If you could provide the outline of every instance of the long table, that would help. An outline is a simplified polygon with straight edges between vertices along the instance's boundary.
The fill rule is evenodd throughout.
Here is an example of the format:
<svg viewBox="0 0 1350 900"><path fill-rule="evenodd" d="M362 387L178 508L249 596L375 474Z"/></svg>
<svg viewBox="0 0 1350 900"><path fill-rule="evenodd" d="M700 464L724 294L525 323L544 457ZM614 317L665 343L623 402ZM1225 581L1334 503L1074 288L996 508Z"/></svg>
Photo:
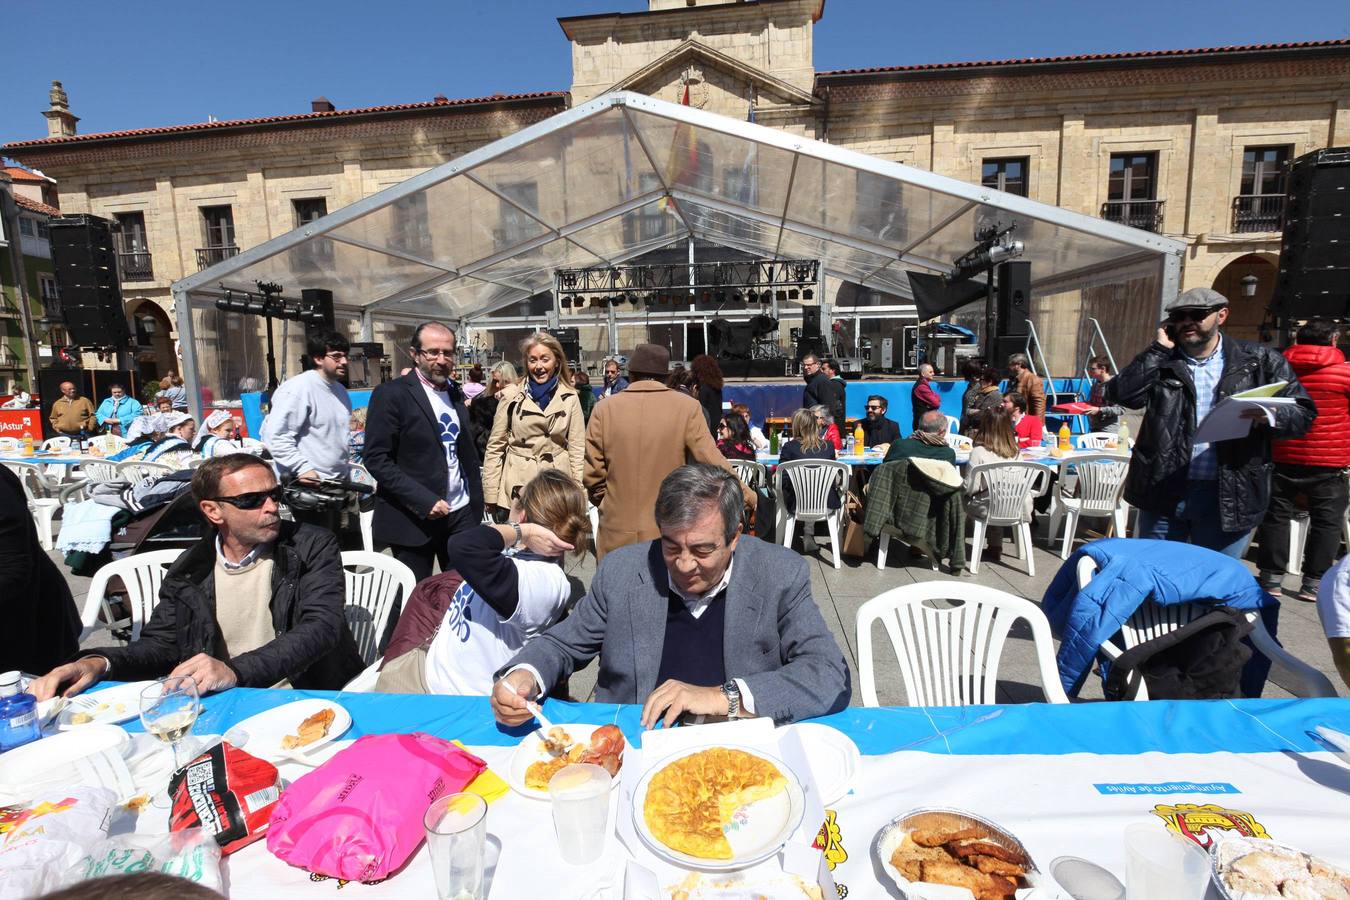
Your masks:
<svg viewBox="0 0 1350 900"><path fill-rule="evenodd" d="M826 811L830 873L849 898L893 897L871 852L874 836L892 818L919 807L947 806L980 813L1019 835L1043 870L1061 854L1092 859L1124 877L1123 829L1133 821L1188 831L1207 842L1226 822L1350 865L1350 767L1310 736L1317 724L1350 733L1350 699L1169 701L937 708L853 708L816 720L848 734L864 756L850 793ZM378 733L419 731L461 741L503 775L515 747L529 728L506 730L493 722L487 698L388 695L236 689L205 699L199 732L218 732L265 709L313 695L334 699L351 712L354 725L344 737ZM548 804L509 793L492 803L488 816L491 898L554 897L622 897L620 878L615 892L599 890L620 874L626 857L618 840L594 866L572 867L558 859ZM338 885L282 864L259 841L227 860L231 897L333 897ZM635 746L641 746L639 707L545 701L544 711L555 723L616 723ZM382 884L348 888L355 898L434 897L425 848L404 869ZM307 769L287 764L282 775L299 778Z"/></svg>

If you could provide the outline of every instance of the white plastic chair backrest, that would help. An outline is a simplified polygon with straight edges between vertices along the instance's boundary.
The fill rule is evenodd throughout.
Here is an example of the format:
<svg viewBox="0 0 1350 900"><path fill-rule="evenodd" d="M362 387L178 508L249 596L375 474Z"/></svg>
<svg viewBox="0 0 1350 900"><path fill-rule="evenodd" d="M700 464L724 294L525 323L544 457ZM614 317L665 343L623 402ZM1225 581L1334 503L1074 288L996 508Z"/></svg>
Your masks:
<svg viewBox="0 0 1350 900"><path fill-rule="evenodd" d="M81 617L83 627L87 630L96 624L99 611L108 607L106 595L109 581L114 577L120 577L127 591L127 603L132 625L131 641L139 639L142 628L159 602L159 590L166 570L182 552L181 548L141 553L119 559L105 565L96 572L90 583ZM112 611L107 609L107 620L114 621Z"/></svg>
<svg viewBox="0 0 1350 900"><path fill-rule="evenodd" d="M954 581L925 581L892 589L864 603L857 613L857 647L859 655L859 679L865 705L878 706L872 633L876 621L882 622L896 655L908 706L948 706L996 703L997 676L1002 653L1011 627L1019 618L1027 621L1031 628L1044 690L1050 702L1066 702L1054 660L1049 624L1040 608L1028 600L989 587Z"/></svg>
<svg viewBox="0 0 1350 900"><path fill-rule="evenodd" d="M110 455L119 452L128 446L128 442L120 436L111 434L104 434L89 439L89 447L97 448L99 452L105 455Z"/></svg>
<svg viewBox="0 0 1350 900"><path fill-rule="evenodd" d="M45 452L62 452L70 449L72 441L69 436L59 436L44 440L39 446L39 450Z"/></svg>
<svg viewBox="0 0 1350 900"><path fill-rule="evenodd" d="M414 574L407 566L388 555L365 551L343 551L341 555L346 588L345 617L364 662L368 665L375 661L379 642L383 634L395 600L401 596L405 608L416 581Z"/></svg>
<svg viewBox="0 0 1350 900"><path fill-rule="evenodd" d="M18 438L0 438L0 453L16 453L20 451L20 442Z"/></svg>
<svg viewBox="0 0 1350 900"><path fill-rule="evenodd" d="M1128 472L1128 460L1116 454L1103 453L1081 455L1062 461L1060 467L1060 484L1066 483L1065 474L1071 467L1077 474L1077 496L1082 514L1089 515L1097 514L1106 515L1112 513L1117 506Z"/></svg>
<svg viewBox="0 0 1350 900"><path fill-rule="evenodd" d="M132 460L123 462L118 464L118 480L124 480L134 485L144 480L160 477L175 471L174 467L163 463Z"/></svg>
<svg viewBox="0 0 1350 900"><path fill-rule="evenodd" d="M1107 432L1091 432L1074 437L1074 443L1075 449L1086 450L1104 450L1110 448L1113 442L1118 441L1118 435ZM1133 439L1128 444L1133 447Z"/></svg>
<svg viewBox="0 0 1350 900"><path fill-rule="evenodd" d="M82 457L77 467L77 474L89 481L102 483L122 480L119 470L120 463L114 462L96 457Z"/></svg>
<svg viewBox="0 0 1350 900"><path fill-rule="evenodd" d="M765 485L766 471L764 465L753 461L736 459L728 461L743 484L753 490Z"/></svg>
<svg viewBox="0 0 1350 900"><path fill-rule="evenodd" d="M48 498L52 492L52 487L39 464L19 462L6 462L2 464L17 476L23 488L26 500L31 503L39 499Z"/></svg>
<svg viewBox="0 0 1350 900"><path fill-rule="evenodd" d="M944 414L947 424L948 433L955 434L959 432L960 428L960 418Z"/></svg>
<svg viewBox="0 0 1350 900"><path fill-rule="evenodd" d="M795 500L795 511L793 515L799 519L808 518L825 518L833 514L827 505L832 487L842 491L847 483L850 472L849 466L845 463L834 460L803 459L790 461L780 465L774 477L780 494L782 482L785 475L791 483Z"/></svg>
<svg viewBox="0 0 1350 900"><path fill-rule="evenodd" d="M973 492L978 492L982 487L988 491L988 509L987 522L991 525L1013 525L1023 522L1026 512L1027 497L1043 495L1048 486L1049 470L1039 464L1023 461L1009 460L981 465L971 469Z"/></svg>
<svg viewBox="0 0 1350 900"><path fill-rule="evenodd" d="M973 439L967 436L952 433L948 433L945 439L948 446L958 453L970 453L973 449Z"/></svg>
<svg viewBox="0 0 1350 900"><path fill-rule="evenodd" d="M1146 600L1121 627L1121 637L1126 649L1130 649L1154 638L1162 636L1178 629L1204 614L1207 610L1204 604L1196 603L1177 604L1164 606ZM1084 556L1079 561L1076 572L1080 590L1088 584L1097 570L1097 565L1091 558Z"/></svg>

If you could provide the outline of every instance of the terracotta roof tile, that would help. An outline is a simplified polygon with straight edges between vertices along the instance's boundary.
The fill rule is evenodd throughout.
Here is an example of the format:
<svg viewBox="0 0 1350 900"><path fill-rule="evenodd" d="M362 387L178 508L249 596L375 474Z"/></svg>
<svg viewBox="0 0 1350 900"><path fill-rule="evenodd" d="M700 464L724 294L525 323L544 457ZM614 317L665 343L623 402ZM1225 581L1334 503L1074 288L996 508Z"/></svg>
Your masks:
<svg viewBox="0 0 1350 900"><path fill-rule="evenodd" d="M47 177L25 169L17 167L7 166L3 171L15 182L26 183L45 184L54 181Z"/></svg>
<svg viewBox="0 0 1350 900"><path fill-rule="evenodd" d="M937 71L1006 66L1111 61L1124 61L1187 56L1282 50L1350 47L1350 39L1331 40L1288 43L1277 43L1218 47L1108 53L977 61L968 61L822 71L817 73L818 78L836 76Z"/></svg>
<svg viewBox="0 0 1350 900"><path fill-rule="evenodd" d="M562 90L515 94L496 94L485 97L448 100L441 98L425 102L379 106L246 119L229 120L99 133L11 142L0 146L4 150L65 144L99 140L171 135L236 127L309 122L372 114L425 110L446 107L468 106L510 101L565 98L568 94Z"/></svg>
<svg viewBox="0 0 1350 900"><path fill-rule="evenodd" d="M60 210L47 204L35 201L17 193L13 195L15 201L18 206L29 211L43 214L54 217L58 217L62 215Z"/></svg>

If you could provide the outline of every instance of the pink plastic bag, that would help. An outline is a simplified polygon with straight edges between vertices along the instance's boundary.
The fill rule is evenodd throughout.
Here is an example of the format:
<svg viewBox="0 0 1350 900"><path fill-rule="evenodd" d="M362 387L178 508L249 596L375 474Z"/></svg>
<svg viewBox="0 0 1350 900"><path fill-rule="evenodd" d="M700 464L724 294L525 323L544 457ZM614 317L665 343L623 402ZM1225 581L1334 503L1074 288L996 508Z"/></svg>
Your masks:
<svg viewBox="0 0 1350 900"><path fill-rule="evenodd" d="M445 740L422 733L396 735L367 735L288 787L275 808L267 834L267 849L281 860L314 873L350 881L375 881L399 869L424 840L423 815L431 802L442 795L460 791L487 768L484 761Z"/></svg>

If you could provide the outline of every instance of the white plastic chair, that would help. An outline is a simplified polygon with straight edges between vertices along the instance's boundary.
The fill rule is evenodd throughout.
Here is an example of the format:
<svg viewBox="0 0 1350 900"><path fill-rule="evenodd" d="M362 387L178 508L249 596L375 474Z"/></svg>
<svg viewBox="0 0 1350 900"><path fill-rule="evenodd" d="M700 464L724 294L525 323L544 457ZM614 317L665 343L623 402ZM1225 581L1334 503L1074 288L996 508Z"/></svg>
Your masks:
<svg viewBox="0 0 1350 900"><path fill-rule="evenodd" d="M1056 493L1050 519L1049 540L1053 541L1062 520L1065 529L1060 557L1067 560L1080 516L1113 518L1116 536L1127 536L1128 506L1120 500L1130 463L1124 457L1109 453L1093 453L1062 460L1059 466L1059 489ZM1072 485L1078 496L1070 496L1067 492ZM1076 477L1072 482L1069 476L1071 467Z"/></svg>
<svg viewBox="0 0 1350 900"><path fill-rule="evenodd" d="M346 693L364 693L373 692L378 680L379 670L382 660L378 659L340 689Z"/></svg>
<svg viewBox="0 0 1350 900"><path fill-rule="evenodd" d="M1251 644L1272 662L1272 671L1281 671L1280 684L1298 697L1336 697L1337 693L1329 679L1321 672L1291 654L1279 644L1266 628L1257 610L1245 611L1246 620L1254 626L1250 636ZM1125 650L1174 631L1206 613L1210 607L1200 603L1177 604L1164 606L1147 601L1122 625L1120 633ZM1079 589L1085 588L1097 571L1096 562L1086 555L1078 561L1076 573ZM1139 673L1135 672L1127 683L1127 691L1134 690L1133 700L1148 701L1147 687ZM1113 662L1124 652L1108 639L1101 644L1098 651Z"/></svg>
<svg viewBox="0 0 1350 900"><path fill-rule="evenodd" d="M369 509L362 509L359 513L359 525L362 539L363 549L368 552L374 552L373 530L373 506ZM352 464L349 469L348 480L354 483L376 487L376 481L366 468L359 464ZM485 508L485 518L487 513Z"/></svg>
<svg viewBox="0 0 1350 900"><path fill-rule="evenodd" d="M38 447L39 452L43 452L56 453L68 451L72 443L72 439L68 436L59 436L44 440Z"/></svg>
<svg viewBox="0 0 1350 900"><path fill-rule="evenodd" d="M776 496L784 498L783 485L785 475L791 484L795 501L795 511L787 513L786 502L780 499L779 509L783 524L783 546L790 547L795 526L798 522L808 525L821 521L826 523L830 538L834 569L842 568L840 532L845 503L844 497L851 470L848 464L834 460L801 459L782 463L773 475ZM828 505L831 489L839 491L840 509L831 510Z"/></svg>
<svg viewBox="0 0 1350 900"><path fill-rule="evenodd" d="M51 550L54 546L53 524L55 515L61 508L61 500L56 496L57 488L46 476L41 465L33 463L13 462L4 462L4 466L12 471L19 479L23 488L28 510L34 519L40 543L44 550Z"/></svg>
<svg viewBox="0 0 1350 900"><path fill-rule="evenodd" d="M953 433L948 433L945 438L946 444L959 454L969 454L973 449L973 439L967 436Z"/></svg>
<svg viewBox="0 0 1350 900"><path fill-rule="evenodd" d="M1050 483L1050 470L1036 463L1017 460L1008 460L978 466L971 470L973 494L986 489L987 505L982 512L972 509L969 516L974 522L972 550L969 559L969 570L973 575L977 573L984 546L987 529L992 526L1013 528L1016 546L1026 561L1028 574L1035 576L1031 528L1026 518L1026 502L1028 497L1038 497L1044 495Z"/></svg>
<svg viewBox="0 0 1350 900"><path fill-rule="evenodd" d="M122 480L134 485L148 479L161 477L175 471L175 467L163 463L134 460L128 460L118 464L117 475L117 480Z"/></svg>
<svg viewBox="0 0 1350 900"><path fill-rule="evenodd" d="M959 433L961 421L960 418L944 414L947 424L947 429L949 434L955 434Z"/></svg>
<svg viewBox="0 0 1350 900"><path fill-rule="evenodd" d="M877 620L883 624L897 658L908 706L949 706L996 703L997 674L1007 636L1014 622L1023 618L1030 626L1043 690L1050 703L1069 703L1060 682L1049 624L1041 609L1028 600L991 588L954 580L921 582L892 589L864 603L857 612L856 645L859 658L859 680L865 706L878 706L872 633ZM959 601L959 605L937 605L932 601Z"/></svg>
<svg viewBox="0 0 1350 900"><path fill-rule="evenodd" d="M767 469L763 464L753 461L737 459L728 461L742 483L753 491L767 484Z"/></svg>
<svg viewBox="0 0 1350 900"><path fill-rule="evenodd" d="M1074 436L1074 448L1081 450L1108 450L1113 442L1118 440L1118 435L1107 432L1091 432ZM1134 447L1132 438L1129 442L1129 447Z"/></svg>
<svg viewBox="0 0 1350 900"><path fill-rule="evenodd" d="M121 436L112 434L102 434L89 439L88 444L91 449L95 448L105 456L117 453L129 446L128 442Z"/></svg>
<svg viewBox="0 0 1350 900"><path fill-rule="evenodd" d="M130 625L130 641L139 639L142 628L159 601L159 590L166 570L182 552L181 548L141 553L116 560L100 568L91 580L81 615L82 628L81 643L97 628L100 610L110 629ZM107 595L109 582L115 577L120 578L125 588L129 619L115 620Z"/></svg>
<svg viewBox="0 0 1350 900"><path fill-rule="evenodd" d="M383 634L395 600L400 597L405 606L416 583L415 575L407 566L388 555L365 551L343 551L341 555L346 587L345 616L364 662L369 665L377 659L378 645Z"/></svg>

